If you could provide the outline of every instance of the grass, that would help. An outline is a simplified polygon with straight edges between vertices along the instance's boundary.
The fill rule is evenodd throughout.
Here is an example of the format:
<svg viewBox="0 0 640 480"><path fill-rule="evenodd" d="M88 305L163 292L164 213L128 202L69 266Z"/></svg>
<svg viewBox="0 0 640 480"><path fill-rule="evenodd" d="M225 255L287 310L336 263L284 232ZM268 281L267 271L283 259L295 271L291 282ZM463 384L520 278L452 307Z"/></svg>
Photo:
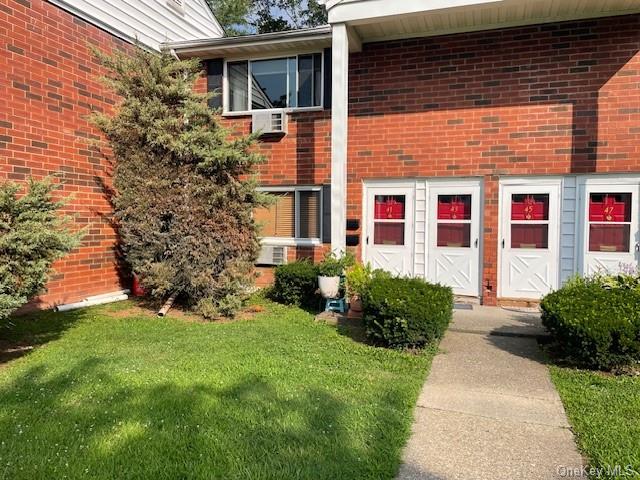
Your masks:
<svg viewBox="0 0 640 480"><path fill-rule="evenodd" d="M571 424L576 434L579 447L588 460L591 467L602 469L601 478L623 478L611 469L619 465L624 473L626 468L630 467L625 478L640 478L640 377L611 376L600 373L553 366L551 370L552 377L562 399Z"/></svg>
<svg viewBox="0 0 640 480"><path fill-rule="evenodd" d="M314 323L312 316L302 310L266 303L266 311L249 320L225 323L203 323L126 313L133 305L126 303L59 314L48 312L14 320L14 327L5 334L15 341L28 340L43 346L0 369L0 477L14 480L40 478L268 479L339 478L376 479L393 478L399 466L401 450L409 435L413 409L433 354L433 349L417 356L358 344L329 325Z"/></svg>

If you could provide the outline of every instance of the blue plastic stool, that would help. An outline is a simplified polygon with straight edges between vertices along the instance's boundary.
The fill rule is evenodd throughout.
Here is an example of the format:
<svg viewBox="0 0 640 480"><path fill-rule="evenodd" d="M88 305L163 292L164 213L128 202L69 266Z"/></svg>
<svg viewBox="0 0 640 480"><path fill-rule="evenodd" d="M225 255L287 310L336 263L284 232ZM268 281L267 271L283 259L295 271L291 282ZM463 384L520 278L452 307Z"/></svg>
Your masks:
<svg viewBox="0 0 640 480"><path fill-rule="evenodd" d="M327 299L326 302L325 311L328 312L346 313L347 310L345 298L339 299Z"/></svg>

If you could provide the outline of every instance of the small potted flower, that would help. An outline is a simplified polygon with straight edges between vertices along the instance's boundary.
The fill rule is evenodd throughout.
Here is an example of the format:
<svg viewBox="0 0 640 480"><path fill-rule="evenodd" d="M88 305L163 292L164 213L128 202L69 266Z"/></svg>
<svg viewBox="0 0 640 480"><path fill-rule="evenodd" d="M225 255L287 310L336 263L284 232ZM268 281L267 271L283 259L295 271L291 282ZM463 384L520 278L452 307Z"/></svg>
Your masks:
<svg viewBox="0 0 640 480"><path fill-rule="evenodd" d="M341 276L344 274L345 268L353 263L353 256L348 254L338 257L332 252L326 254L323 260L318 266L318 283L321 295L326 299L338 298L340 294L340 290Z"/></svg>
<svg viewBox="0 0 640 480"><path fill-rule="evenodd" d="M362 311L362 298L372 278L373 271L370 264L362 265L364 264L357 263L347 270L346 275L346 290L349 300L350 309L358 313Z"/></svg>

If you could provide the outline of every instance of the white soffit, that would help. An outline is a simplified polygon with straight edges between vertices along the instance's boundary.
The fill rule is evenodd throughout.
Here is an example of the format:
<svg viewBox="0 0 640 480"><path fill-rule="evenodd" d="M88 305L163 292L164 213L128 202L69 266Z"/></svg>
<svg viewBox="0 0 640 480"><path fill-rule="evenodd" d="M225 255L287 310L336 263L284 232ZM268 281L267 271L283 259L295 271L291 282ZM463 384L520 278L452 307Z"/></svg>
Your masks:
<svg viewBox="0 0 640 480"><path fill-rule="evenodd" d="M354 28L363 43L401 38L438 35L561 21L640 13L640 0L405 0L399 1L377 0L328 0L329 16L330 23L346 23Z"/></svg>
<svg viewBox="0 0 640 480"><path fill-rule="evenodd" d="M332 37L331 28L329 25L315 28L283 32L232 37L202 39L190 41L170 42L163 44L162 48L166 50L172 50L182 58L194 57L205 58L226 58L248 56L261 56L278 55L293 52L315 51L332 45Z"/></svg>

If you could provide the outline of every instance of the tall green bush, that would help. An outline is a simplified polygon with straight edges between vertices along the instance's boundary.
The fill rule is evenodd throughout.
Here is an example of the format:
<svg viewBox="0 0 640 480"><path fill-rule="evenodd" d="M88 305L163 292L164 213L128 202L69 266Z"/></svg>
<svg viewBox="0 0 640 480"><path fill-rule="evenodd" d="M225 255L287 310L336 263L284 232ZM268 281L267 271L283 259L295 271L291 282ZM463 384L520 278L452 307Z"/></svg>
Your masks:
<svg viewBox="0 0 640 480"><path fill-rule="evenodd" d="M236 135L221 125L218 114L207 105L209 95L196 93L193 86L203 70L197 60L178 61L169 54L155 54L139 49L133 55L117 53L109 56L96 52L97 57L109 72L104 82L122 98L114 115L95 115L94 122L104 132L115 157L113 204L125 259L151 296L161 298L176 292L179 299L206 316L229 315L241 304L238 300L253 282L253 263L259 251L258 232L252 216L253 209L267 202L267 197L257 191L252 173L262 157L252 150L255 137Z"/></svg>
<svg viewBox="0 0 640 480"><path fill-rule="evenodd" d="M49 179L41 181L30 181L24 193L20 195L23 187L9 182L0 184L0 320L4 320L14 311L44 290L53 263L78 246L82 233L70 231L71 218L59 214L59 209L64 205L64 201L54 201L51 193L59 187Z"/></svg>
<svg viewBox="0 0 640 480"><path fill-rule="evenodd" d="M372 341L393 348L421 347L438 340L444 333L452 317L453 307L453 294L450 288L435 284L431 284L416 278L394 278L387 275L374 275L363 296L363 311L367 334Z"/></svg>

